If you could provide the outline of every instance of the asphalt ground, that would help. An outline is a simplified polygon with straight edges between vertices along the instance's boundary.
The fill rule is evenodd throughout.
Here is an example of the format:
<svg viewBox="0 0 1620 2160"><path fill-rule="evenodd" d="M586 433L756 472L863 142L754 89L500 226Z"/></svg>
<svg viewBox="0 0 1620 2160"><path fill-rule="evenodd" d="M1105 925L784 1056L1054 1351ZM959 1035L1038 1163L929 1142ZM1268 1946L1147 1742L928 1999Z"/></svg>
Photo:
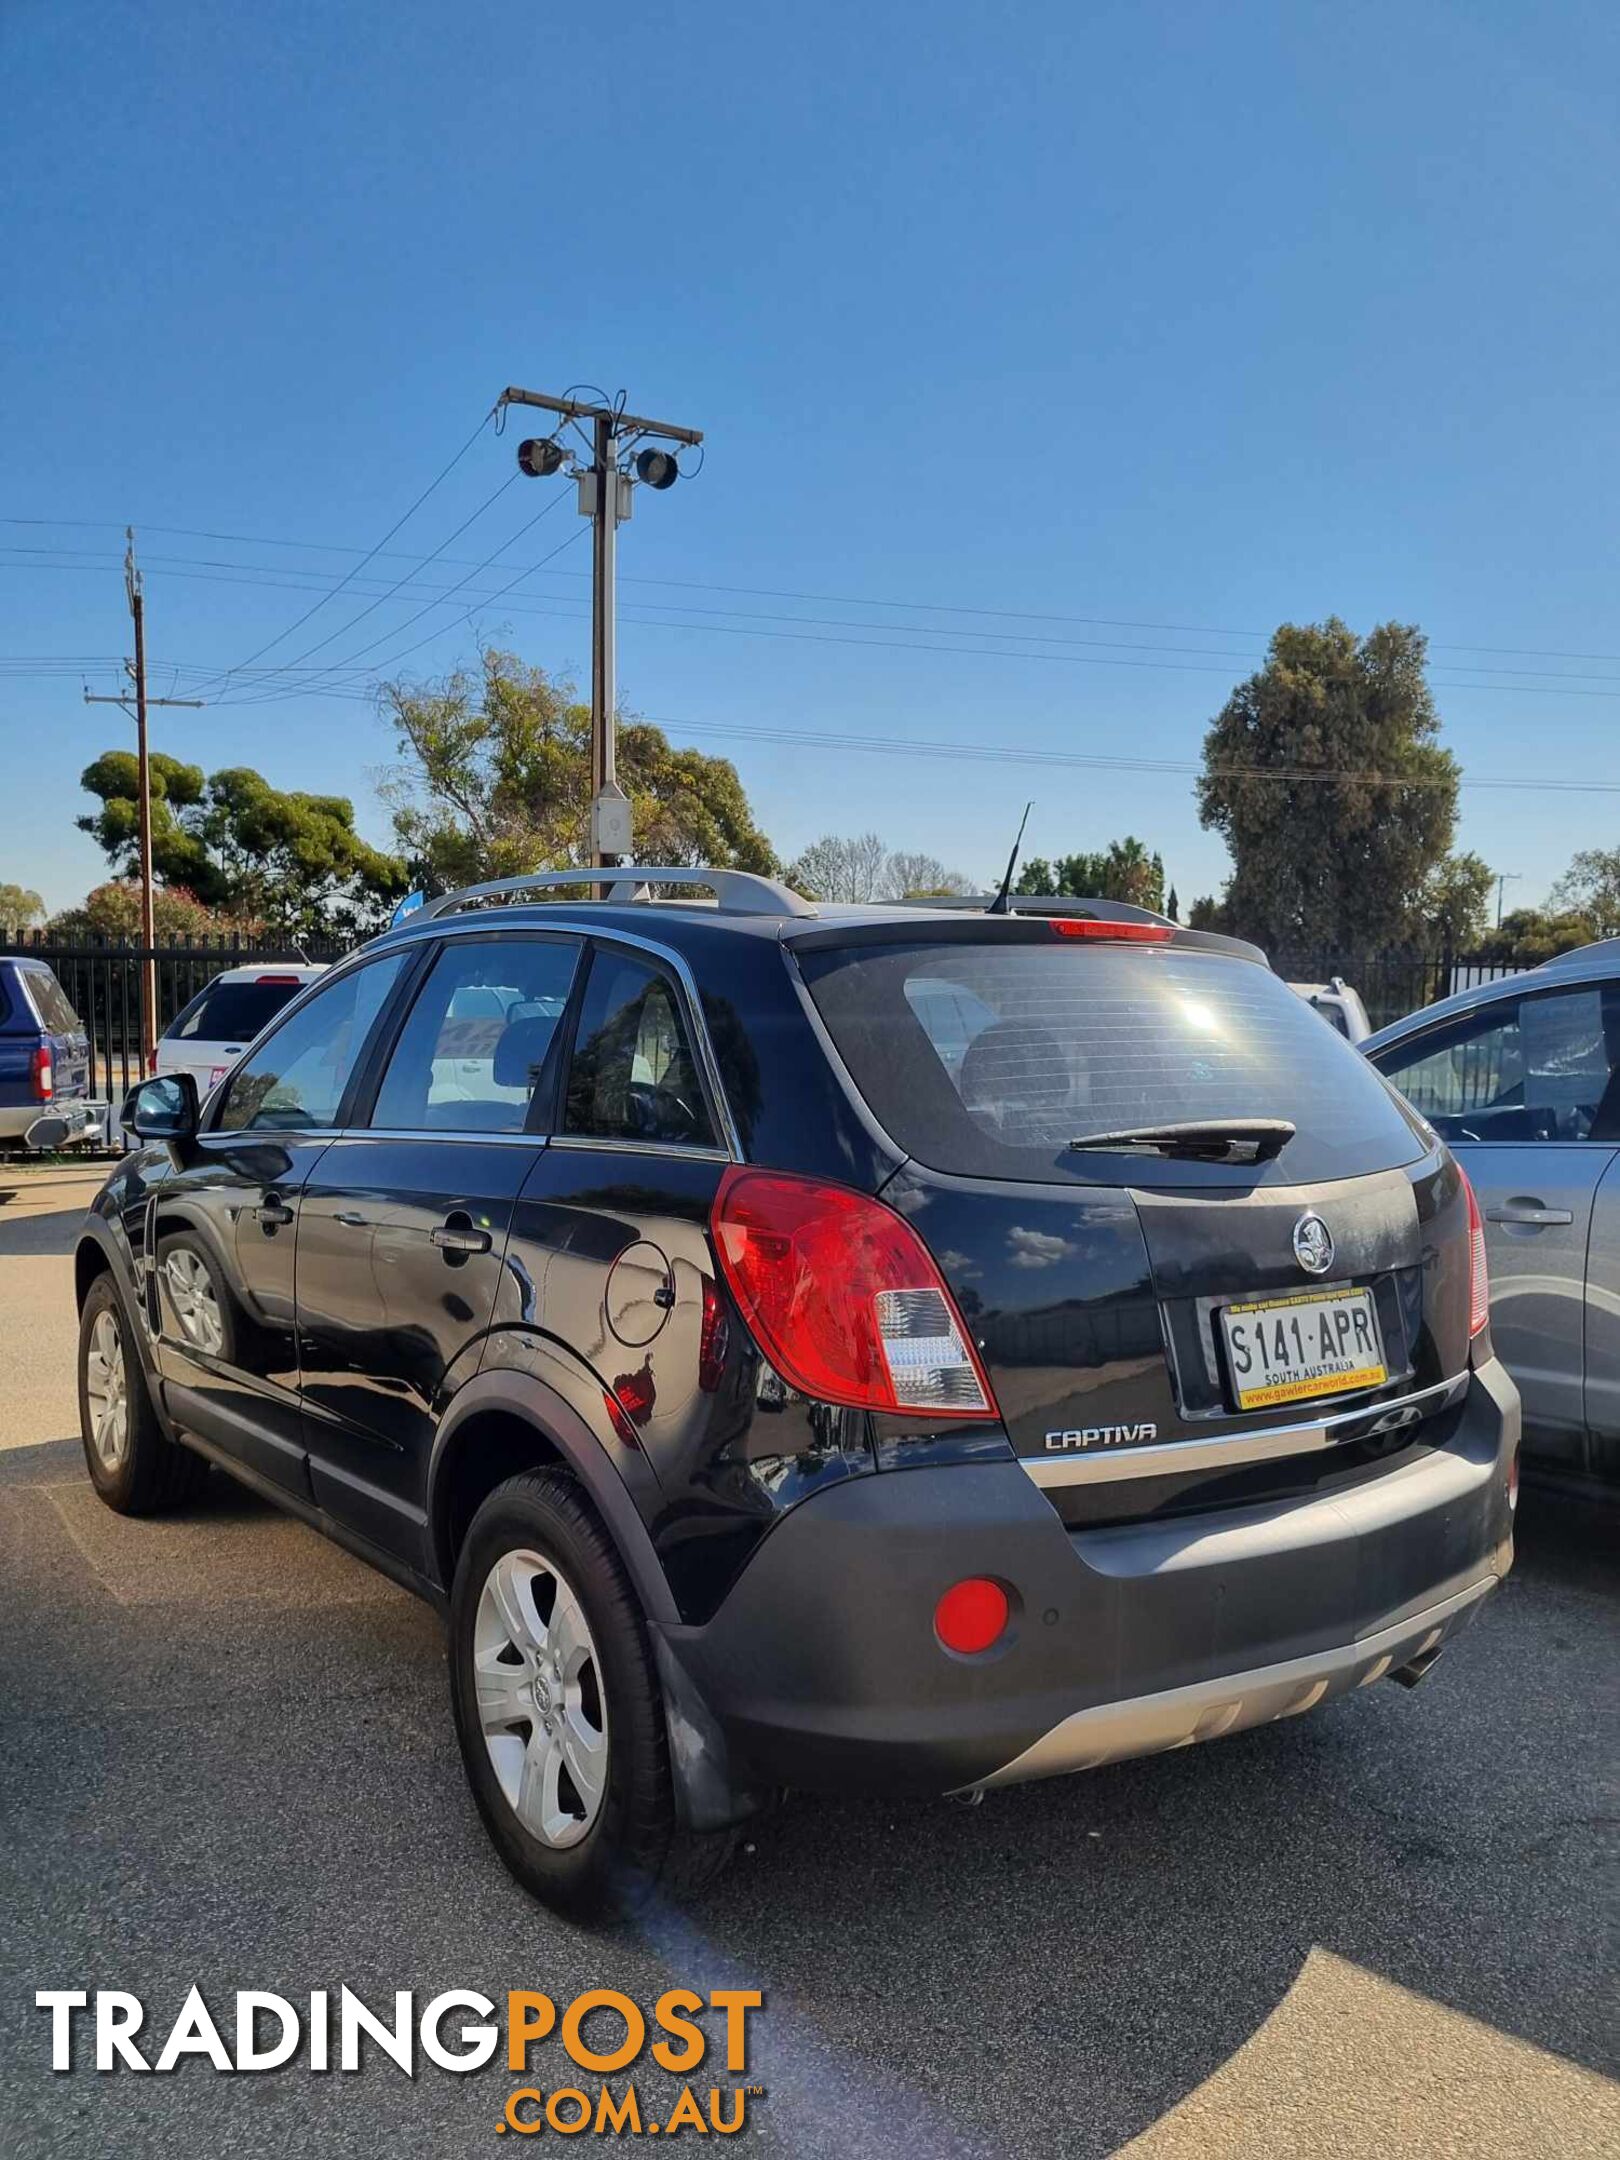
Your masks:
<svg viewBox="0 0 1620 2160"><path fill-rule="evenodd" d="M467 1796L448 1719L443 1648L435 1615L326 1542L220 1479L185 1517L123 1522L92 1497L74 1438L69 1260L84 1176L56 1188L1 1175L0 1246L0 2154L461 2156L488 2151L512 2080L501 2064L467 2077L373 2060L360 2074L223 2076L196 2060L167 2075L52 2073L41 1987L128 1988L161 2036L195 1982L224 2018L236 1989L352 1989L386 2012L396 1990L541 1988L558 2000L609 1986L648 2004L669 1986L762 1988L746 2074L763 2088L735 2145L783 2155L1620 2154L1615 1829L1617 1591L1614 1522L1526 1494L1516 1572L1415 1694L1385 1685L1286 1723L1182 1753L990 1796L981 1807L788 1801L702 1902L591 1934L529 1903L492 1857ZM638 2064L632 2074L650 2117L672 2100L673 2081Z"/></svg>

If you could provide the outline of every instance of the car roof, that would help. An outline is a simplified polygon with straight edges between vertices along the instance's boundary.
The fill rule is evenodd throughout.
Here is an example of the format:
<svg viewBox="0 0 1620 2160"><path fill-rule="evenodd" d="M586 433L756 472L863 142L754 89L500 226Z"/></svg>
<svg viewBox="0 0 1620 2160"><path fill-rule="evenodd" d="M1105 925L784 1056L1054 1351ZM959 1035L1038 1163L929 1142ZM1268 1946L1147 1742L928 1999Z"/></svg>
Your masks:
<svg viewBox="0 0 1620 2160"><path fill-rule="evenodd" d="M1360 1046L1368 1055L1430 1026L1466 1014L1505 995L1530 993L1620 976L1620 936L1582 946L1530 969L1511 971L1431 1003L1375 1032Z"/></svg>
<svg viewBox="0 0 1620 2160"><path fill-rule="evenodd" d="M301 982L311 980L327 970L330 963L304 963L265 961L224 970L212 977L205 989L222 983L257 982L266 978L282 979L295 978Z"/></svg>

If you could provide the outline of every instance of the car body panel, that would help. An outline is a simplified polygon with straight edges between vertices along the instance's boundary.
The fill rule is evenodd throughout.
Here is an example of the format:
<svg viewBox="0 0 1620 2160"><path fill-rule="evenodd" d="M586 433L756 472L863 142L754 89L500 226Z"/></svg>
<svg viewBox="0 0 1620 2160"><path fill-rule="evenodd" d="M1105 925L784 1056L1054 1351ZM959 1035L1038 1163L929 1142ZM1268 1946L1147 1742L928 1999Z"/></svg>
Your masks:
<svg viewBox="0 0 1620 2160"><path fill-rule="evenodd" d="M465 1360L476 1373L506 1264L506 1247L517 1197L542 1141L349 1132L324 1149L302 1192L297 1233L298 1364L312 1482L321 1504L377 1540L419 1552L427 1465L454 1371ZM484 1252L461 1252L432 1242L446 1228L488 1238Z"/></svg>

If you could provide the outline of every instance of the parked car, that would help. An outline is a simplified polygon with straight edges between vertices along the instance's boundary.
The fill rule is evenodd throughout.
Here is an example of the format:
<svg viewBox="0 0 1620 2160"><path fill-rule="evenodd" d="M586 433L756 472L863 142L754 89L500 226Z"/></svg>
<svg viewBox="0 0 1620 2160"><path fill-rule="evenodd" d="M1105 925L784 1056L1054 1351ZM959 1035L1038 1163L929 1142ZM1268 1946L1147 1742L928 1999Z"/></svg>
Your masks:
<svg viewBox="0 0 1620 2160"><path fill-rule="evenodd" d="M1567 1483L1611 1493L1620 1482L1620 937L1572 951L1531 971L1460 993L1408 1016L1372 1036L1363 1049L1456 1153L1473 1182L1483 1213L1492 1276L1492 1336L1522 1395L1528 1464Z"/></svg>
<svg viewBox="0 0 1620 2160"><path fill-rule="evenodd" d="M196 1081L199 1098L205 1098L249 1044L299 991L325 971L321 965L281 964L243 966L219 972L174 1016L157 1043L153 1070L158 1073L189 1071Z"/></svg>
<svg viewBox="0 0 1620 2160"><path fill-rule="evenodd" d="M1365 1006L1358 992L1341 977L1336 976L1323 983L1290 982L1289 987L1309 1004L1339 1033L1352 1043L1363 1043L1372 1032Z"/></svg>
<svg viewBox="0 0 1620 2160"><path fill-rule="evenodd" d="M105 1114L94 1098L87 1031L51 968L41 960L14 955L0 957L0 1147L11 1149L85 1144L102 1138Z"/></svg>
<svg viewBox="0 0 1620 2160"><path fill-rule="evenodd" d="M512 880L434 902L302 991L201 1108L189 1073L148 1080L133 1099L142 1150L97 1197L76 1252L82 1422L90 1478L110 1507L136 1514L183 1500L212 1463L337 1538L447 1611L453 1715L471 1788L499 1853L534 1894L575 1912L628 1903L714 1866L734 1827L778 1790L960 1794L1212 1738L1390 1676L1413 1684L1510 1566L1519 1408L1490 1340L1482 1242L1468 1186L1446 1146L1245 945L1103 902L1059 918L814 905L742 872L655 869L636 877L714 892L718 904L657 900L626 877L591 905L544 897L587 873Z"/></svg>

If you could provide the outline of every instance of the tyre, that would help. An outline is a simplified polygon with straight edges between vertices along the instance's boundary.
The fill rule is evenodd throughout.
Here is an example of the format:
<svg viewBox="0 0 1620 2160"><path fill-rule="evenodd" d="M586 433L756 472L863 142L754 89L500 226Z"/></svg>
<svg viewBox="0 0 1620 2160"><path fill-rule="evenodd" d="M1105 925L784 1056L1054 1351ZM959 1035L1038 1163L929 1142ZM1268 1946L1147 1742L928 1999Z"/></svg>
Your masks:
<svg viewBox="0 0 1620 2160"><path fill-rule="evenodd" d="M450 1667L455 1725L472 1793L494 1844L516 1879L543 1903L577 1918L634 1912L659 1890L689 1894L717 1873L732 1849L732 1835L694 1838L676 1820L662 1698L640 1605L602 1525L571 1475L550 1469L519 1475L497 1488L477 1511L459 1555L450 1608Z"/></svg>
<svg viewBox="0 0 1620 2160"><path fill-rule="evenodd" d="M82 1436L89 1475L99 1496L116 1512L139 1515L163 1512L193 1498L207 1479L207 1462L166 1438L154 1410L128 1315L112 1275L103 1273L90 1285L81 1314L78 1354L78 1386Z"/></svg>
<svg viewBox="0 0 1620 2160"><path fill-rule="evenodd" d="M237 1346L236 1304L214 1259L196 1238L181 1233L163 1239L158 1246L158 1268L178 1333L191 1348L229 1364L235 1361Z"/></svg>

